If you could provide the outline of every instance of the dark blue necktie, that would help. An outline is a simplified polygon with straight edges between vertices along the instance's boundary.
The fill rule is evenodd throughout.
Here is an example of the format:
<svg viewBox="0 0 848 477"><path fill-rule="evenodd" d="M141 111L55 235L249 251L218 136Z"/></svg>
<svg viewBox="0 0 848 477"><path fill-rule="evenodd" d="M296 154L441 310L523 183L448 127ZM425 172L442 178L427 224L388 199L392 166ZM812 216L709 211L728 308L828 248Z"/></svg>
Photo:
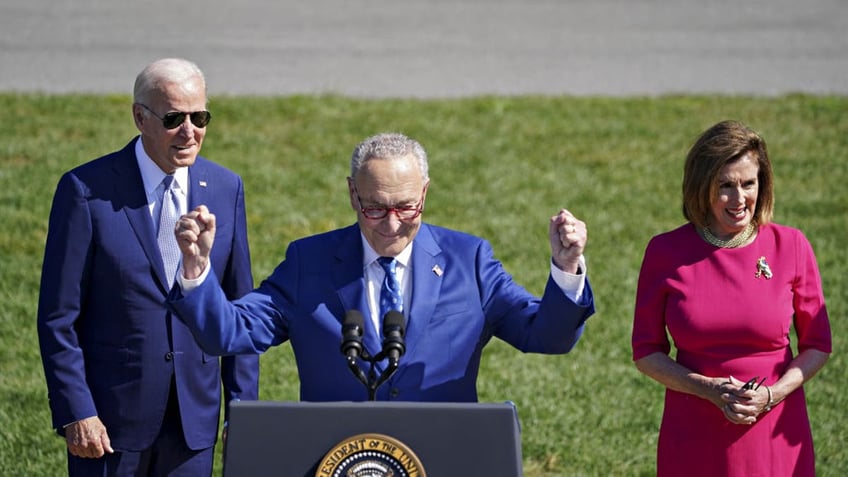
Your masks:
<svg viewBox="0 0 848 477"><path fill-rule="evenodd" d="M385 277L381 288L380 297L380 320L390 311L395 310L403 313L403 300L398 279L396 275L396 269L397 261L391 257L379 257L378 262L385 271Z"/></svg>
<svg viewBox="0 0 848 477"><path fill-rule="evenodd" d="M163 180L159 189L160 205L159 227L157 234L157 240L163 260L168 286L172 284L175 277L177 268L181 257L181 253L176 240L174 231L176 223L180 215L179 211L180 209L177 194L173 187L174 176L168 174Z"/></svg>

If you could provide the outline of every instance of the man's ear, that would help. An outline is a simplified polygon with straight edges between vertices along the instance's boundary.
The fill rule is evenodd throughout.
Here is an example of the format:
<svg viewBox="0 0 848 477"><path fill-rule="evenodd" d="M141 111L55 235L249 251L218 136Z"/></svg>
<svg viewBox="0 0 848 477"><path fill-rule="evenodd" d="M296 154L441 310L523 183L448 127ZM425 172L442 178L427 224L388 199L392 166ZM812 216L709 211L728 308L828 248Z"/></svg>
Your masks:
<svg viewBox="0 0 848 477"><path fill-rule="evenodd" d="M136 125L137 129L141 130L144 120L144 113L143 108L139 105L134 103L132 107L133 116L135 125Z"/></svg>
<svg viewBox="0 0 848 477"><path fill-rule="evenodd" d="M424 204L426 201L426 196L429 189L430 182L429 178L428 178L424 186L422 194L422 202L421 206L423 211Z"/></svg>
<svg viewBox="0 0 848 477"><path fill-rule="evenodd" d="M353 210L359 212L359 205L357 202L355 192L355 185L352 178L348 176L347 181L349 192L349 201L351 206Z"/></svg>

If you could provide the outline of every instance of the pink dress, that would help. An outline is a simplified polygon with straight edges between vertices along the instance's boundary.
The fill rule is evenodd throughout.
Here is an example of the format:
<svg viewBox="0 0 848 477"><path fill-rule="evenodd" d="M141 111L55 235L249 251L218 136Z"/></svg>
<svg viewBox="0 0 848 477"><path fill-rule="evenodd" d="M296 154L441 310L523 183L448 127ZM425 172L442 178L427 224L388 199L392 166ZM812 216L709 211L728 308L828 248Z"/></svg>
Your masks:
<svg viewBox="0 0 848 477"><path fill-rule="evenodd" d="M734 377L744 382L756 376L766 377L766 386L775 383L793 357L790 345L790 327L794 324L799 350L814 349L831 353L831 333L818 270L812 247L799 230L775 224L760 227L754 242L742 248L717 248L701 239L693 225L687 224L677 229L654 237L647 246L638 282L632 339L634 361L657 352L668 354L671 348L669 334L677 350L676 361L695 372L711 377ZM667 389L658 443L657 476L815 476L813 444L803 389L799 388L771 410L760 415L754 425L739 425L729 422L718 407L709 401ZM772 276L757 271L759 257L764 257Z"/></svg>

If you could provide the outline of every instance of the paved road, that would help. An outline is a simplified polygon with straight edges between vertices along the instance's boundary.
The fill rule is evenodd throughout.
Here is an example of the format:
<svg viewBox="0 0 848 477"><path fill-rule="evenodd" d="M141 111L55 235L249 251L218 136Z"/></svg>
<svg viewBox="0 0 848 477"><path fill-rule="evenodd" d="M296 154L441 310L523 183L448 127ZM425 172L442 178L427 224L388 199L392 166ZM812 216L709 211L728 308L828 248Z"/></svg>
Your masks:
<svg viewBox="0 0 848 477"><path fill-rule="evenodd" d="M261 94L336 93L360 97L453 97L482 94L652 95L681 92L773 95L792 92L848 94L848 2L844 0L264 0L212 0L179 2L159 0L0 0L0 90L63 92L129 93L135 76L144 64L162 56L182 56L195 60L207 73L211 94Z"/></svg>

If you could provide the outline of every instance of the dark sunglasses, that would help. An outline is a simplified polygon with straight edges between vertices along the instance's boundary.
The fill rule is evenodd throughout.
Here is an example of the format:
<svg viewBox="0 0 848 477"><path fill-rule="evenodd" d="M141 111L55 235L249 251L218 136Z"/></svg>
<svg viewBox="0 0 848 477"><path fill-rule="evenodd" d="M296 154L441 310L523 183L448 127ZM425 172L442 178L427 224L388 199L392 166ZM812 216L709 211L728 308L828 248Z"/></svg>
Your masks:
<svg viewBox="0 0 848 477"><path fill-rule="evenodd" d="M163 117L158 116L155 112L145 105L141 103L137 103L157 118L161 120L164 128L169 130L177 128L184 123L186 116L189 116L191 123L198 128L203 128L207 126L211 119L211 113L208 111L198 111L189 113L183 112L167 112Z"/></svg>

